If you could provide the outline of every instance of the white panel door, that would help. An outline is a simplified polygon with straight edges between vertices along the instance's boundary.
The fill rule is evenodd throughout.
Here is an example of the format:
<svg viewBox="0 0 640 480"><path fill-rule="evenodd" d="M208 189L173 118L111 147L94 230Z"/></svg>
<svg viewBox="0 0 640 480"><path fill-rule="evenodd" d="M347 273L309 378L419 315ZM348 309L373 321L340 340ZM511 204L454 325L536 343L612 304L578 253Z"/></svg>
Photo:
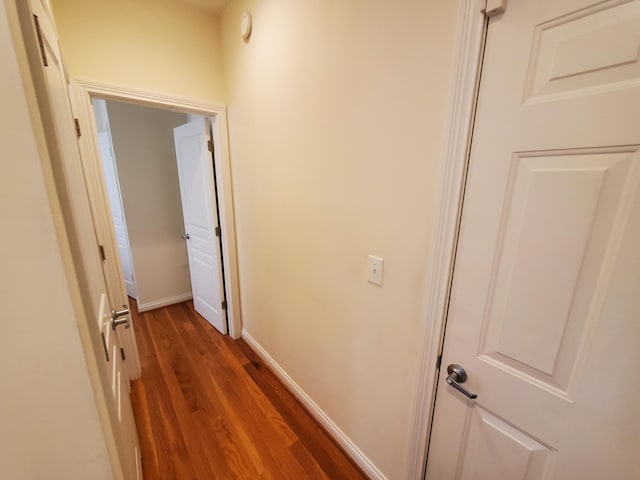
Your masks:
<svg viewBox="0 0 640 480"><path fill-rule="evenodd" d="M198 119L175 128L174 135L182 204L194 307L204 318L223 334L227 334L227 324L225 312L222 305L224 298L221 263L221 252L219 239L216 235L216 229L219 225L218 220L212 154L208 149L208 131L206 119Z"/></svg>
<svg viewBox="0 0 640 480"><path fill-rule="evenodd" d="M113 152L112 142L109 132L98 133L99 145L108 197L113 221L117 245L124 278L123 278L128 296L137 299L137 295L130 246L118 177L117 168Z"/></svg>
<svg viewBox="0 0 640 480"><path fill-rule="evenodd" d="M31 7L33 14L34 35L41 38L41 51L37 52L30 50L30 54L38 57L46 87L46 98L39 97L39 103L47 103L51 116L45 115L43 119L48 134L47 143L54 162L54 175L65 216L66 229L74 233L70 236L71 247L74 252L74 262L85 304L90 306L93 317L98 324L89 330L99 336L105 351L104 362L100 363L102 370L100 374L102 385L111 391L99 402L105 402L109 413L109 427L115 438L118 465L113 465L116 472L121 468L125 479L142 479L138 438L129 393L128 377L124 374L120 347L111 325L110 304L107 296L97 241L91 215L69 100L66 79L54 26L40 1L32 0Z"/></svg>
<svg viewBox="0 0 640 480"><path fill-rule="evenodd" d="M509 0L506 12L489 23L461 223L427 467L428 480L465 479L508 480L558 479L640 479L640 381L640 98L640 1L538 0ZM460 364L469 377L461 386L478 395L473 401L446 383L448 364Z"/></svg>

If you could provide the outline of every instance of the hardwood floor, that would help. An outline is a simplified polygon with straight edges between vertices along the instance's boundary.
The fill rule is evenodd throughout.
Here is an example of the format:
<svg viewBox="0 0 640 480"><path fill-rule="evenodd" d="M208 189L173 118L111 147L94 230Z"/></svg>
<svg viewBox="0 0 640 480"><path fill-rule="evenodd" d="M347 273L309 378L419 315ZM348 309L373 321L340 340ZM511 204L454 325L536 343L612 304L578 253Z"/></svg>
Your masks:
<svg viewBox="0 0 640 480"><path fill-rule="evenodd" d="M148 480L195 479L358 479L365 478L323 430L242 340L235 341L220 334L193 310L191 301L140 314L133 314L142 366L142 378L132 383L132 400L141 445L144 478Z"/></svg>

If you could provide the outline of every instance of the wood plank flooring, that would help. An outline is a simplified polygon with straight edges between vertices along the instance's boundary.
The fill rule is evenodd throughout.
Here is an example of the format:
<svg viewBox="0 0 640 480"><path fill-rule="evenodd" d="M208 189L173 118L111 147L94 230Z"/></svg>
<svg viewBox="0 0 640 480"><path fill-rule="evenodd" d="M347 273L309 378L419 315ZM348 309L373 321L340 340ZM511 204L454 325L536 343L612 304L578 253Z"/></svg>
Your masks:
<svg viewBox="0 0 640 480"><path fill-rule="evenodd" d="M243 340L236 341L220 334L193 310L191 301L133 316L142 366L142 378L132 383L132 401L140 440L145 480L234 479L359 479L366 478L262 362ZM132 301L132 312L138 310Z"/></svg>

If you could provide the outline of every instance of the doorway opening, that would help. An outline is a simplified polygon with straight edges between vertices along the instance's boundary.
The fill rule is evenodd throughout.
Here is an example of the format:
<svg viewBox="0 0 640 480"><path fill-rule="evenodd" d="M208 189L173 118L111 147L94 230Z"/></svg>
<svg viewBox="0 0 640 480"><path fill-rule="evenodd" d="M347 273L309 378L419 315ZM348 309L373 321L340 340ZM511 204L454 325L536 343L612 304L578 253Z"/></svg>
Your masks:
<svg viewBox="0 0 640 480"><path fill-rule="evenodd" d="M226 111L223 107L101 84L76 80L71 83L72 102L81 132L79 143L96 232L104 258L103 266L108 289L116 305L128 305L128 295L133 292L142 310L187 300L196 293L192 288L172 296L164 292L154 298L140 283L140 277L148 272L141 271L136 260L136 245L129 245L131 267L127 269L126 245L120 241L124 238L116 229L112 215L114 208L108 194L107 173L104 169L100 152L116 136L115 132L106 133L99 109L106 109L109 127L122 131L123 127L109 114L126 118L134 112L158 112L176 123L169 130L164 141L170 146L164 149L173 154L174 180L176 180L178 167L172 128L198 121L205 137L211 181L208 191L214 201L212 215L218 212L218 217L212 227L214 234L219 233L215 245L222 260L214 270L203 271L202 256L197 256L199 277L211 278L215 272L221 293L219 305L227 308L220 312L224 317L224 328L232 338L241 338L241 325L233 200L227 138ZM166 223L173 225L175 235L171 242L176 250L182 249L182 260L174 258L172 262L182 268L168 283L181 281L183 286L192 284L192 268L187 268L189 252L187 235L193 237L193 233L185 230L181 207L185 202L180 192L179 179L169 187L165 182L164 187L172 190L172 194L155 186L165 207L171 196L174 200L172 209L180 211L178 225L174 211L173 220L164 219ZM119 192L126 208L128 191L129 200L148 206L150 201L145 195L145 189L151 188L151 177L162 176L163 172L148 168L152 164L148 158L143 162L138 154L132 168L147 168L144 180L127 186ZM126 350L134 353L129 370L130 381L140 376L140 367L135 340L134 328L123 332L123 343L130 345ZM153 237L154 232L141 227L139 212L132 214L124 212L122 216L122 225L131 241L131 227ZM162 256L164 246L155 244L142 253L143 264L149 265L148 256L153 260L153 252ZM163 276L152 266L152 285L163 281ZM112 151L116 167L121 168L118 156L119 147L114 145ZM116 177L120 177L118 188L122 187L123 172L116 170ZM129 127L136 123L149 129L150 125L130 121L133 117L129 119ZM185 173L199 179L203 176L192 171ZM208 298L199 291L198 296ZM150 219L142 218L142 224Z"/></svg>
<svg viewBox="0 0 640 480"><path fill-rule="evenodd" d="M92 103L114 229L127 295L135 300L139 312L145 311L193 299L195 309L223 334L228 332L225 307L224 278L222 271L219 212L215 181L216 175L211 141L212 119L199 115L111 100L93 98Z"/></svg>

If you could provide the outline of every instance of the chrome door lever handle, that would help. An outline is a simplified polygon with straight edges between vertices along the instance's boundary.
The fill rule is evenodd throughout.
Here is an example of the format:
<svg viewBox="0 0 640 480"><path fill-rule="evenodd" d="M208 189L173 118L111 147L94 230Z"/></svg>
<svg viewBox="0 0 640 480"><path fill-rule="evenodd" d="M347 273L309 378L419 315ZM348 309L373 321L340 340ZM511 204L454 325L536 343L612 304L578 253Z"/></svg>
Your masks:
<svg viewBox="0 0 640 480"><path fill-rule="evenodd" d="M125 325L126 329L130 328L130 322L129 317L130 311L127 307L123 305L123 310L112 310L111 312L112 322L111 324L114 331L119 325Z"/></svg>
<svg viewBox="0 0 640 480"><path fill-rule="evenodd" d="M123 309L119 310L112 310L112 319L115 320L121 317L122 317L126 316L130 314L130 310L124 305L123 304Z"/></svg>
<svg viewBox="0 0 640 480"><path fill-rule="evenodd" d="M186 240L190 239L190 235L188 233L184 233L186 234L181 235L181 238Z"/></svg>
<svg viewBox="0 0 640 480"><path fill-rule="evenodd" d="M457 364L450 364L447 368L448 375L446 379L447 384L448 384L470 399L477 399L477 394L471 392L466 389L459 384L465 383L467 379L467 374L463 367Z"/></svg>
<svg viewBox="0 0 640 480"><path fill-rule="evenodd" d="M130 322L129 317L125 317L120 319L114 320L112 320L112 329L115 331L118 326L123 325L124 325L126 330L130 328Z"/></svg>

